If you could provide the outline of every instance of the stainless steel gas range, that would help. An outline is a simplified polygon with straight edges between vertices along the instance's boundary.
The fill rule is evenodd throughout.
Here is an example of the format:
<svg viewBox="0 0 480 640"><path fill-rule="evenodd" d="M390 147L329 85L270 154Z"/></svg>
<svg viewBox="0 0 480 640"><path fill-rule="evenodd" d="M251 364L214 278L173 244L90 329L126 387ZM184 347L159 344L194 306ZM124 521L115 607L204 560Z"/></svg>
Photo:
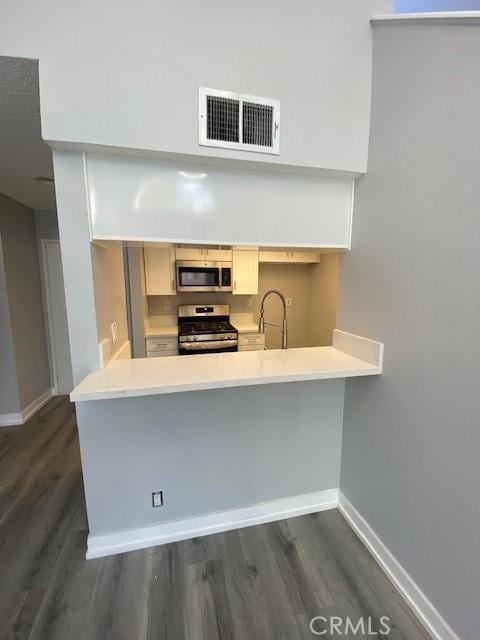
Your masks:
<svg viewBox="0 0 480 640"><path fill-rule="evenodd" d="M234 352L238 350L238 331L229 323L229 305L183 305L178 307L178 324L179 332L178 339L179 355L190 355L204 353Z"/></svg>

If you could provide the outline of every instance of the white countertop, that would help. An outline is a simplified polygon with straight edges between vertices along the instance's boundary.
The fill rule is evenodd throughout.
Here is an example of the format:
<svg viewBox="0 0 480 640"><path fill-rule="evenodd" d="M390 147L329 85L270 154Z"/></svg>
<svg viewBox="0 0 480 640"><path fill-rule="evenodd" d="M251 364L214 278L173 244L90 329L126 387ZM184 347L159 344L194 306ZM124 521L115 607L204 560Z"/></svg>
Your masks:
<svg viewBox="0 0 480 640"><path fill-rule="evenodd" d="M251 322L244 322L232 321L231 324L237 329L238 333L259 333L258 324Z"/></svg>
<svg viewBox="0 0 480 640"><path fill-rule="evenodd" d="M289 382L373 375L382 373L383 344L340 332L335 333L342 334L340 344L349 346L349 342L364 341L359 347L353 344L353 352L365 354L368 359L361 359L335 347L317 347L280 350L240 352L189 356L174 356L159 358L145 358L113 361L103 369L90 373L71 393L70 398L76 402L192 391L199 390Z"/></svg>
<svg viewBox="0 0 480 640"><path fill-rule="evenodd" d="M150 326L145 329L145 337L161 337L174 336L178 336L178 325L173 325L171 326Z"/></svg>

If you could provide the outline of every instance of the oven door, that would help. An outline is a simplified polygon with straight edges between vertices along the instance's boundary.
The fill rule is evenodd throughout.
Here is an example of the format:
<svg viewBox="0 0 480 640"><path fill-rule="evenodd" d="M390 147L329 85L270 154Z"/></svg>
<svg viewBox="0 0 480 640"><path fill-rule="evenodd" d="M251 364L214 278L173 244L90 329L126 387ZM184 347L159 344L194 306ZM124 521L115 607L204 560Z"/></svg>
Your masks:
<svg viewBox="0 0 480 640"><path fill-rule="evenodd" d="M221 291L221 278L222 274L221 269L221 265L217 262L183 261L176 261L177 291L184 292L193 292L197 291L202 292L217 291Z"/></svg>
<svg viewBox="0 0 480 640"><path fill-rule="evenodd" d="M179 355L188 355L212 353L233 352L238 351L238 342L235 338L231 340L217 340L205 341L183 342L179 342Z"/></svg>

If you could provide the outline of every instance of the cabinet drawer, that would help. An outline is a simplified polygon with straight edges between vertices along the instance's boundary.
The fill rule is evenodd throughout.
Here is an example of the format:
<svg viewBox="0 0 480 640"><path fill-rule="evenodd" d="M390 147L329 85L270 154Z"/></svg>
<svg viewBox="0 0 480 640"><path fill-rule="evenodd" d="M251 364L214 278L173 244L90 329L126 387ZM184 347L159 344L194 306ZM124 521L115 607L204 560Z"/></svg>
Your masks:
<svg viewBox="0 0 480 640"><path fill-rule="evenodd" d="M147 354L152 353L160 353L166 351L178 351L178 341L177 337L171 336L173 337L155 338L146 338L146 348Z"/></svg>
<svg viewBox="0 0 480 640"><path fill-rule="evenodd" d="M147 358L163 357L172 356L177 356L178 354L178 350L168 350L166 351L159 351L161 352L153 351L147 352Z"/></svg>
<svg viewBox="0 0 480 640"><path fill-rule="evenodd" d="M246 347L250 346L253 347L257 346L259 348L263 348L265 344L265 335L261 333L256 333L252 334L238 334L238 341L239 347L245 346Z"/></svg>

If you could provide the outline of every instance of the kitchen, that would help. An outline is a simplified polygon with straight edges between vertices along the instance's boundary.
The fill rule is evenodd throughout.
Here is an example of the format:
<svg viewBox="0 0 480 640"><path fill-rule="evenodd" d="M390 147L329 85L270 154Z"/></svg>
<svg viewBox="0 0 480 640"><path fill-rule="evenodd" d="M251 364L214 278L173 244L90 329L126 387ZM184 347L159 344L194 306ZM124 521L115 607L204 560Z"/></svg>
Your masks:
<svg viewBox="0 0 480 640"><path fill-rule="evenodd" d="M287 347L325 346L331 343L335 320L336 294L338 271L338 253L323 253L310 250L260 250L256 247L219 248L159 245L128 249L129 268L134 260L140 261L140 269L131 268L129 285L130 299L144 311L145 349L132 355L149 357L177 355L179 351L178 328L178 314L185 316L186 310L181 307L192 306L192 315L201 314L200 319L220 317L231 323L234 335L221 346L221 350L281 349L284 332ZM265 324L262 332L258 332L262 298L266 292L273 289L278 291L285 297L275 296L265 301ZM181 349L181 353L195 353L195 342L200 349L202 341L187 341L187 350ZM284 304L287 324L283 333ZM200 310L202 306L220 308ZM134 278L137 271L140 275L140 282ZM135 336L131 336L131 344L136 344Z"/></svg>
<svg viewBox="0 0 480 640"><path fill-rule="evenodd" d="M354 605L356 612L392 615L392 637L477 638L478 575L478 498L478 321L479 225L478 12L395 14L386 0L353 3L336 0L252 3L241 12L233 3L140 3L120 7L88 1L88 8L57 2L47 8L30 2L9 4L1 38L4 54L40 60L41 132L53 151L54 179L74 387L74 410L63 400L72 442L79 442L81 465L74 485L67 463L58 484L41 447L48 487L59 487L54 517L75 493L86 512L82 534L69 532L54 571L40 531L59 545L68 526L63 519L55 539L40 517L50 493L41 486L43 502L31 509L34 522L27 549L32 575L38 572L38 557L56 582L22 591L29 581L20 569L9 630L30 626L25 617L45 590L33 636L63 638L78 624L97 622L90 636L253 637L306 637L310 617ZM47 423L32 423L40 446L46 427L57 430L61 462L65 435L54 403ZM7 496L29 508L33 497L18 481ZM183 287L232 288L194 292Z"/></svg>
<svg viewBox="0 0 480 640"><path fill-rule="evenodd" d="M336 328L335 316L339 259L351 244L353 181L340 174L339 178L236 169L210 165L199 166L141 158L55 152L59 172L68 169L70 184L77 181L90 225L89 266L92 270L94 317L100 367L77 370L77 385L70 396L76 403L89 525L87 558L91 558L261 522L332 508L338 499L345 378L381 375L383 366L383 343ZM113 489L121 501L107 499Z"/></svg>

